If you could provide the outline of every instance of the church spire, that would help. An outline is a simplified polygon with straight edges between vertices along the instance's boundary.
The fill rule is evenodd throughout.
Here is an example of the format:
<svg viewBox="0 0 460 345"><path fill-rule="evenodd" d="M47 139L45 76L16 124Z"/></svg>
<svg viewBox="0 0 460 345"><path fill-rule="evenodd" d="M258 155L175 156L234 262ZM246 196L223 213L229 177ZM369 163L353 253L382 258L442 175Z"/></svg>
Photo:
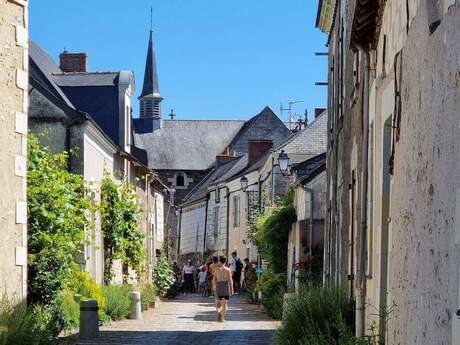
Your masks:
<svg viewBox="0 0 460 345"><path fill-rule="evenodd" d="M160 94L158 80L156 61L154 42L153 38L152 15L152 9L151 11L151 23L148 47L142 92L139 98L140 102L140 117L145 118L161 118L161 102L163 99Z"/></svg>

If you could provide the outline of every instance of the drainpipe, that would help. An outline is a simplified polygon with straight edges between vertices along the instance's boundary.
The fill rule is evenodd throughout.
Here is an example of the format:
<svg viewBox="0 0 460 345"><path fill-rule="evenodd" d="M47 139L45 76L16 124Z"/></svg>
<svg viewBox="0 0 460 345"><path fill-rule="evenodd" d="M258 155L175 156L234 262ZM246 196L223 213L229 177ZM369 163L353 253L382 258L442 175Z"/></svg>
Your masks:
<svg viewBox="0 0 460 345"><path fill-rule="evenodd" d="M206 194L205 214L204 230L203 247L203 253L206 253L207 249L207 242L206 244L207 236L207 232L208 214L208 208L209 194Z"/></svg>
<svg viewBox="0 0 460 345"><path fill-rule="evenodd" d="M309 188L306 186L302 186L305 193L309 195L310 204L309 207L309 224L308 245L308 259L312 261L313 255L312 251L313 249L313 209L314 197L313 190ZM309 270L310 275L310 279L312 275L312 269L311 264ZM305 212L307 208L307 198L305 198Z"/></svg>
<svg viewBox="0 0 460 345"><path fill-rule="evenodd" d="M309 242L308 240L309 245L308 252L310 260L312 256L313 244L313 205L314 201L313 190L305 186L303 186L304 191L309 195L310 204L309 207ZM305 199L305 209L307 205L307 199Z"/></svg>
<svg viewBox="0 0 460 345"><path fill-rule="evenodd" d="M230 191L228 186L223 187L226 189L227 193L225 198L227 199L226 216L226 253L227 259L229 256L229 224L230 206Z"/></svg>
<svg viewBox="0 0 460 345"><path fill-rule="evenodd" d="M272 156L271 174L271 183L272 191L271 199L272 205L275 201L275 177L274 173L275 169L275 158L273 157Z"/></svg>
<svg viewBox="0 0 460 345"><path fill-rule="evenodd" d="M361 337L365 335L365 310L366 280L365 272L366 264L366 244L367 222L368 166L369 116L369 84L370 74L369 51L361 46L360 50L363 56L364 64L363 92L362 121L363 134L362 157L362 175L360 209L360 225L359 234L360 241L357 272L358 283L356 289L356 336Z"/></svg>

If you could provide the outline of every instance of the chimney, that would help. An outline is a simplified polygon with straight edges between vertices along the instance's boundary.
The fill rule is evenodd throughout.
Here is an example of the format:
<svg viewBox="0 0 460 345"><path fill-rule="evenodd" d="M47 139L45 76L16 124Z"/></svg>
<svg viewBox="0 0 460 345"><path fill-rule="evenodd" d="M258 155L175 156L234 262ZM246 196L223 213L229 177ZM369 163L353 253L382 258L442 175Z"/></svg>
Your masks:
<svg viewBox="0 0 460 345"><path fill-rule="evenodd" d="M315 108L315 119L323 113L326 109L327 108Z"/></svg>
<svg viewBox="0 0 460 345"><path fill-rule="evenodd" d="M223 152L222 154L216 156L216 160L217 166L220 166L224 164L237 158L234 151L233 151L228 147L226 147Z"/></svg>
<svg viewBox="0 0 460 345"><path fill-rule="evenodd" d="M87 63L87 53L70 53L65 50L59 55L60 63L60 69L64 72L88 72Z"/></svg>
<svg viewBox="0 0 460 345"><path fill-rule="evenodd" d="M253 164L269 151L273 146L273 144L272 140L267 140L259 139L257 140L249 140L248 144L249 146L249 158L248 165L252 165Z"/></svg>

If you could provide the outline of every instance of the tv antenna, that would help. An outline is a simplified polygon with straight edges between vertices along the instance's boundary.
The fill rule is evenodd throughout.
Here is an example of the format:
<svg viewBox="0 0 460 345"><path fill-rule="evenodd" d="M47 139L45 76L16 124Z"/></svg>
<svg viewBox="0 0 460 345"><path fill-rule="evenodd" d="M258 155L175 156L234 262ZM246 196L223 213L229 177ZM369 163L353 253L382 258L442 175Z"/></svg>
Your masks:
<svg viewBox="0 0 460 345"><path fill-rule="evenodd" d="M286 109L283 105L283 103L280 104L280 112L282 119L283 117L284 111L287 111L288 113L288 117L289 129L292 130L292 122L296 122L296 121L295 117L298 115L294 112L293 106L296 104L305 102L302 100L298 100L290 99L292 100L288 100L288 106Z"/></svg>

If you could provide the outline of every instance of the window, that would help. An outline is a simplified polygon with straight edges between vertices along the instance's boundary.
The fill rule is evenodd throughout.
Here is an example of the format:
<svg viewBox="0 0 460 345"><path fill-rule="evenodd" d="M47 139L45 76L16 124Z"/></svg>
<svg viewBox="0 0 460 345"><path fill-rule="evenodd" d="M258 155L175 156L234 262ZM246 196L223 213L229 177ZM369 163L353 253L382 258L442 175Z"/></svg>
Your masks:
<svg viewBox="0 0 460 345"><path fill-rule="evenodd" d="M442 10L441 8L443 3L439 0L426 0L427 11L428 17L428 22L430 33L433 33L441 23Z"/></svg>
<svg viewBox="0 0 460 345"><path fill-rule="evenodd" d="M218 188L216 188L215 193L215 201L216 203L220 203L220 189Z"/></svg>
<svg viewBox="0 0 460 345"><path fill-rule="evenodd" d="M176 186L181 187L183 187L185 184L185 179L183 174L178 174L176 177Z"/></svg>
<svg viewBox="0 0 460 345"><path fill-rule="evenodd" d="M240 197L239 195L235 195L233 198L233 226L235 227L239 227L240 223Z"/></svg>
<svg viewBox="0 0 460 345"><path fill-rule="evenodd" d="M214 237L216 237L218 236L219 228L219 206L215 206L217 207L214 207L213 222L213 231Z"/></svg>

